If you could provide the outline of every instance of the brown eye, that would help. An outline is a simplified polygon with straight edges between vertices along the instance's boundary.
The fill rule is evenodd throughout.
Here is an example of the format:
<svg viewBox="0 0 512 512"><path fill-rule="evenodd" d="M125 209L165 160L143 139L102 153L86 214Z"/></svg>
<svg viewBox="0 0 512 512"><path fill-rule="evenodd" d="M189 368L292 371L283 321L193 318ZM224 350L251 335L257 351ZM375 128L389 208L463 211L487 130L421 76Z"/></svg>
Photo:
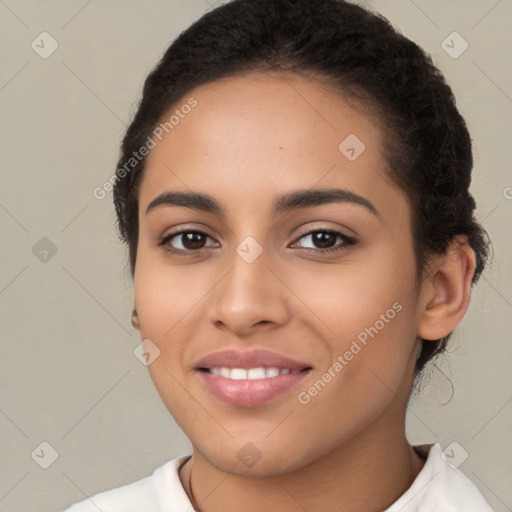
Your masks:
<svg viewBox="0 0 512 512"><path fill-rule="evenodd" d="M325 229L318 229L302 235L299 240L310 238L310 239L314 247L308 247L300 246L308 251L322 253L333 251L337 251L345 249L349 246L355 244L356 242L353 238L349 237L343 233L338 231ZM335 245L337 239L341 239L342 243Z"/></svg>
<svg viewBox="0 0 512 512"><path fill-rule="evenodd" d="M330 232L318 231L311 235L313 243L319 248L322 249L331 247L336 242L337 234Z"/></svg>
<svg viewBox="0 0 512 512"><path fill-rule="evenodd" d="M204 237L202 233L196 232L186 232L180 234L183 246L187 249L198 249L203 247L204 241Z"/></svg>
<svg viewBox="0 0 512 512"><path fill-rule="evenodd" d="M187 230L174 233L163 238L158 245L164 247L166 251L179 254L184 254L197 252L206 247L206 240L211 237L202 231L192 230Z"/></svg>

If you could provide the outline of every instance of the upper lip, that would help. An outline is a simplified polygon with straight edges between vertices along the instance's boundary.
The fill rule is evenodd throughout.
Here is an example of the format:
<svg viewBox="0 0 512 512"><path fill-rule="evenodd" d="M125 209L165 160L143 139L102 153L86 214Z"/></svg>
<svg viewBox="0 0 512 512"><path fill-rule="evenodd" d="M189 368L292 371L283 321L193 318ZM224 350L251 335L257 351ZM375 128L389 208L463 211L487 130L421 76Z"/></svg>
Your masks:
<svg viewBox="0 0 512 512"><path fill-rule="evenodd" d="M245 350L229 349L213 353L197 361L194 366L197 370L203 368L208 369L217 367L240 368L247 369L261 367L276 367L280 369L288 369L292 370L297 369L301 370L312 367L306 363L300 362L275 352L263 349Z"/></svg>

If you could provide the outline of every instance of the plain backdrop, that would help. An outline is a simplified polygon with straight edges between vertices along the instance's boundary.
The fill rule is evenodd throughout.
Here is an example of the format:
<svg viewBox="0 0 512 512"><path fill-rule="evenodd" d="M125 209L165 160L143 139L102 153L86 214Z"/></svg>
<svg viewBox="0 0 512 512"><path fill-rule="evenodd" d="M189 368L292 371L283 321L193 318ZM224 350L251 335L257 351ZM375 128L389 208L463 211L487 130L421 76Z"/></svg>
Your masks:
<svg viewBox="0 0 512 512"><path fill-rule="evenodd" d="M102 201L93 197L94 188L103 184L115 170L120 140L140 97L143 81L171 41L203 13L215 6L213 2L184 0L107 1L103 0L34 1L0 0L0 44L1 166L0 219L2 238L0 286L1 326L0 425L1 431L0 510L12 512L58 511L93 494L142 478L173 457L191 452L189 442L163 406L144 367L132 352L141 340L130 324L133 285L127 271L127 253L116 237L111 192ZM449 353L430 369L430 383L409 405L407 425L411 443L441 442L443 449L456 441L468 454L461 467L498 512L512 510L511 463L512 400L511 341L512 292L511 261L512 175L511 171L512 93L512 3L508 0L377 0L365 3L389 18L402 32L427 50L448 79L474 139L475 170L471 189L478 203L478 216L494 242L494 259L473 292L469 311L450 343ZM467 43L467 49L455 58L445 50L447 38L458 51Z"/></svg>

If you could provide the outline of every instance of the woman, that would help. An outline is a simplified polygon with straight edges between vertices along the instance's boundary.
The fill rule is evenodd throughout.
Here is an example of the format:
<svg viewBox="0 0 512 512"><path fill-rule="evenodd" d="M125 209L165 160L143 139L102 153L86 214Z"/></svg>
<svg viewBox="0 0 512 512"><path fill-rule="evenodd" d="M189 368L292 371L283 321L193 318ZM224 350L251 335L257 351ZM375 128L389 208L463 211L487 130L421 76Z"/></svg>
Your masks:
<svg viewBox="0 0 512 512"><path fill-rule="evenodd" d="M475 203L469 192L472 163L470 135L441 74L418 46L394 30L386 20L343 0L234 0L208 13L177 38L145 82L142 101L124 139L113 193L121 238L128 244L135 300L132 322L144 341L144 355L153 381L166 407L191 441L194 453L172 460L143 480L103 493L70 508L70 512L101 511L196 510L206 512L238 510L409 511L491 511L477 487L442 454L439 445L410 446L405 435L406 408L413 384L429 360L443 351L451 333L467 311L471 289L485 266L488 244L485 232L474 218Z"/></svg>

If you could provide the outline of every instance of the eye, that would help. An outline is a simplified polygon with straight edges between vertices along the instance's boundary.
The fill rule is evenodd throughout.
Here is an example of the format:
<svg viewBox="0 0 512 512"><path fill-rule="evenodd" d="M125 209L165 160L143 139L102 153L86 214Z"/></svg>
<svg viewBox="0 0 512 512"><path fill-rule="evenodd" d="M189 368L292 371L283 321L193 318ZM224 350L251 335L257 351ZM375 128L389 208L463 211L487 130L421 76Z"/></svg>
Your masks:
<svg viewBox="0 0 512 512"><path fill-rule="evenodd" d="M211 237L202 231L194 230L183 230L166 236L158 242L158 246L163 246L166 251L180 255L189 255L194 252L197 252L205 247L204 240ZM177 239L180 242L176 244L181 247L175 247L170 244L173 239Z"/></svg>
<svg viewBox="0 0 512 512"><path fill-rule="evenodd" d="M326 229L318 229L309 232L301 236L298 240L303 240L310 239L311 243L320 247L316 247L310 248L302 246L309 252L322 254L322 253L346 250L350 246L355 244L356 240L346 235L341 231ZM341 239L341 245L334 245L337 239Z"/></svg>

